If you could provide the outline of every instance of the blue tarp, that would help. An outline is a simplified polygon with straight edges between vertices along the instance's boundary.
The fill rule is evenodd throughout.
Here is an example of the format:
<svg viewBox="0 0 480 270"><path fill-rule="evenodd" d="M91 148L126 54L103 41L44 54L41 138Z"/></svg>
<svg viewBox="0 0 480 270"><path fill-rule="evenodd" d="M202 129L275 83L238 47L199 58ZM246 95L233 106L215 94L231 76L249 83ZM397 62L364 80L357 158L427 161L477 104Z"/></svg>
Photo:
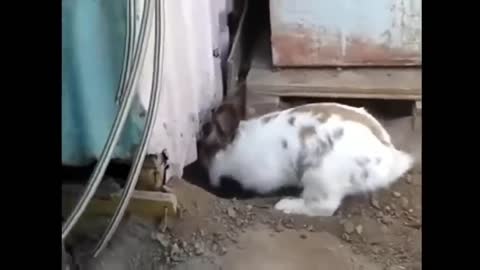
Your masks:
<svg viewBox="0 0 480 270"><path fill-rule="evenodd" d="M115 99L120 77L125 39L126 8L127 0L62 0L62 163L70 165L84 165L98 158L104 146L118 109ZM140 138L144 123L140 115L140 107L138 102L134 102L121 138L114 153L114 158L127 159L131 157Z"/></svg>

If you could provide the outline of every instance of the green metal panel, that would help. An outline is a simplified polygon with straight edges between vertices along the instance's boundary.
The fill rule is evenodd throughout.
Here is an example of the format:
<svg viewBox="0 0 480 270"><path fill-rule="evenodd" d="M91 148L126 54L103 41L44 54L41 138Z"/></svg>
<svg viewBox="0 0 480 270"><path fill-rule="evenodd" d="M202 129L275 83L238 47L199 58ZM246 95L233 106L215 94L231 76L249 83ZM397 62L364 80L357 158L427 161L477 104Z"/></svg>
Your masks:
<svg viewBox="0 0 480 270"><path fill-rule="evenodd" d="M119 106L114 102L119 82L123 58L124 42L126 35L126 10L127 0L62 0L62 163L70 165L84 165L98 158L103 148L117 112ZM134 101L131 112L113 157L120 159L129 159L132 155L136 145L139 141L144 122L141 116L141 109L139 103Z"/></svg>

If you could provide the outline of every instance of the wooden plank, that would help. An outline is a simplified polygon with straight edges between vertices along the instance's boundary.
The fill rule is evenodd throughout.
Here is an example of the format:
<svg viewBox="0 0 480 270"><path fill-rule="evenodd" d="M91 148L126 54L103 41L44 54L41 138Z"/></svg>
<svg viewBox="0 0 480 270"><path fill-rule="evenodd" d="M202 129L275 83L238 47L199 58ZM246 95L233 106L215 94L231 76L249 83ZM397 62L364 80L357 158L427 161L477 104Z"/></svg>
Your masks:
<svg viewBox="0 0 480 270"><path fill-rule="evenodd" d="M362 68L340 69L331 68L315 69L294 68L284 69L273 68L271 57L271 51L267 31L263 36L257 40L254 49L251 68L246 81L248 91L247 96L252 92L258 95L284 97L315 97L348 98L421 100L421 68Z"/></svg>
<svg viewBox="0 0 480 270"><path fill-rule="evenodd" d="M178 207L176 196L174 194L151 191L141 191L135 190L127 208L127 212L131 213L138 216L149 219L154 219L163 217L165 208L168 208L168 215L175 215ZM119 203L121 196L121 192L112 193L108 195L104 192L100 191L100 196L96 195L88 206L84 215L85 217L102 216L107 216L111 217ZM62 194L62 209L66 212L70 211L77 202L79 192L81 192L82 188L71 187L64 187Z"/></svg>
<svg viewBox="0 0 480 270"><path fill-rule="evenodd" d="M389 69L383 68L378 69L333 70L327 69L286 69L275 72L267 69L252 69L247 79L247 90L258 94L278 96L317 97L326 97L396 99L404 99L417 100L421 99L421 69Z"/></svg>

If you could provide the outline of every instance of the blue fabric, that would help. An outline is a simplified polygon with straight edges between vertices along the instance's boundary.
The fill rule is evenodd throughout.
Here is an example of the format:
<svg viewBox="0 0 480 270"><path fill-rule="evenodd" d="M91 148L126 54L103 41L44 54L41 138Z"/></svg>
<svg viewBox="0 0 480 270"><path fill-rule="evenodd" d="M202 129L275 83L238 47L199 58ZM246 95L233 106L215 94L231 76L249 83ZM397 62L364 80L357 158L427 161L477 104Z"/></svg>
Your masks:
<svg viewBox="0 0 480 270"><path fill-rule="evenodd" d="M127 0L62 0L62 163L70 165L84 165L98 158L105 144L119 106L115 103L115 99L120 77L125 39L126 9ZM115 150L113 158L129 159L140 139L144 123L140 115L140 105L135 100L120 140Z"/></svg>

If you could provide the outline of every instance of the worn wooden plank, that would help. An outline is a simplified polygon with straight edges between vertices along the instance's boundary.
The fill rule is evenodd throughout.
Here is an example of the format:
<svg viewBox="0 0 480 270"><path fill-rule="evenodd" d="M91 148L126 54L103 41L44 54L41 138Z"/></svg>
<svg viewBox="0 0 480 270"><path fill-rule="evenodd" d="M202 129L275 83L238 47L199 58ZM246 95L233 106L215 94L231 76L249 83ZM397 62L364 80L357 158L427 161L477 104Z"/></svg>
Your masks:
<svg viewBox="0 0 480 270"><path fill-rule="evenodd" d="M141 191L135 190L127 208L127 212L131 213L138 216L149 219L162 218L166 207L168 210L168 214L175 215L178 207L176 196L174 194L152 191ZM96 195L88 206L84 215L85 217L102 216L112 216L119 203L121 196L121 192L118 192L110 194L100 191L100 195ZM83 189L70 186L71 187L64 187L62 195L62 207L63 211L67 212L71 210L77 201L79 192Z"/></svg>
<svg viewBox="0 0 480 270"><path fill-rule="evenodd" d="M419 100L421 97L421 69L383 69L358 69L346 70L316 69L287 69L276 71L265 69L252 69L249 74L247 81L248 91L254 92L258 94L278 96L317 97L360 98L395 99L402 99Z"/></svg>
<svg viewBox="0 0 480 270"><path fill-rule="evenodd" d="M256 42L254 49L251 67L246 81L247 89L247 95L286 97L314 97L347 98L385 99L416 100L421 100L421 68L356 68L346 69L324 68L292 68L284 69L274 68L272 64L270 42L266 31Z"/></svg>

